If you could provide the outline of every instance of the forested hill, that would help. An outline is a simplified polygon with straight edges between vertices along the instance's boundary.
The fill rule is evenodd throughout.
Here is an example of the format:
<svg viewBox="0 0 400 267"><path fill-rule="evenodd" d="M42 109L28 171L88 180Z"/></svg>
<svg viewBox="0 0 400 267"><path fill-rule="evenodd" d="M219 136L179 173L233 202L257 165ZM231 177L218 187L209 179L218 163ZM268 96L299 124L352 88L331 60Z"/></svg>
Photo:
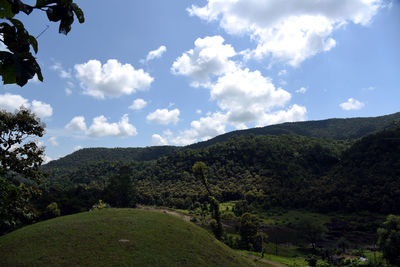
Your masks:
<svg viewBox="0 0 400 267"><path fill-rule="evenodd" d="M193 178L192 167L196 161L203 161L207 166L207 174L211 189L220 201L225 201L245 199L251 205L265 209L273 207L303 208L325 212L344 210L348 212L363 211L399 213L400 179L400 122L392 122L392 124L377 132L357 140L347 141L292 135L244 135L230 138L226 141L198 149L182 148L152 161L125 161L109 160L88 162L79 166L73 165L69 168L49 168L49 176L46 184L48 189L53 188L44 203L58 202L66 213L78 212L88 208L100 198L110 202L113 198L108 195L106 189L112 178L122 166L129 166L132 171L131 176L136 185L138 202L143 204L187 208L206 195L201 183Z"/></svg>
<svg viewBox="0 0 400 267"><path fill-rule="evenodd" d="M319 120L315 121L293 122L243 130L238 130L223 134L209 140L188 146L191 148L197 148L204 147L221 142L225 141L234 136L249 135L249 134L258 135L276 135L291 134L312 137L325 138L329 138L337 140L357 139L382 129L393 121L400 119L400 112L398 112L393 114L375 117L357 118L335 119Z"/></svg>
<svg viewBox="0 0 400 267"><path fill-rule="evenodd" d="M286 123L251 129L234 131L216 137L209 140L184 147L165 146L161 146L138 148L84 148L57 160L52 161L44 166L45 170L57 168L65 168L78 167L88 163L107 161L119 162L146 161L155 160L178 150L187 148L194 149L206 147L215 144L224 142L231 138L236 136L255 135L296 135L321 138L330 138L336 140L341 140L356 139L380 130L395 120L400 120L400 112L392 114L378 117L360 118L336 119L330 119L324 120Z"/></svg>
<svg viewBox="0 0 400 267"><path fill-rule="evenodd" d="M87 148L81 149L58 160L54 160L45 165L44 164L44 169L61 168L68 168L81 166L91 162L112 161L124 162L137 161L146 161L155 160L172 152L177 151L180 147L168 146L152 146L154 147L134 148Z"/></svg>

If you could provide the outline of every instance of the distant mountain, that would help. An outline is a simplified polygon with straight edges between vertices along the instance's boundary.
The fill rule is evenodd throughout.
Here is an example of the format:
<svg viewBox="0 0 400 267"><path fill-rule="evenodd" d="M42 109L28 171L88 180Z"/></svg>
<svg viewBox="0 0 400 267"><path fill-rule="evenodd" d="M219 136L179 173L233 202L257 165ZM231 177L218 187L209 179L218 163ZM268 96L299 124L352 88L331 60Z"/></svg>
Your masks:
<svg viewBox="0 0 400 267"><path fill-rule="evenodd" d="M384 116L361 118L331 119L315 121L295 122L286 123L251 129L234 131L220 135L209 140L184 147L164 146L159 146L139 148L84 148L62 158L50 162L44 166L44 169L65 168L78 167L90 162L111 161L127 162L138 161L138 162L145 161L156 160L161 157L181 149L195 149L207 147L214 144L224 142L231 138L246 135L297 135L309 137L326 138L337 140L357 139L380 130L391 123L396 120L400 120L400 112Z"/></svg>
<svg viewBox="0 0 400 267"><path fill-rule="evenodd" d="M312 137L325 138L329 138L337 140L357 139L382 129L393 121L400 119L400 112L392 114L376 117L333 119L311 121L297 122L291 122L250 129L234 131L220 135L214 138L188 146L190 148L197 148L210 146L210 145L225 141L231 137L251 134L256 135L276 135L291 134Z"/></svg>
<svg viewBox="0 0 400 267"><path fill-rule="evenodd" d="M87 148L81 149L66 156L57 160L52 161L42 167L45 169L62 168L67 168L76 167L87 164L92 162L111 161L126 162L137 161L146 161L155 160L172 152L177 151L180 147L168 146L152 146L154 147L134 148Z"/></svg>

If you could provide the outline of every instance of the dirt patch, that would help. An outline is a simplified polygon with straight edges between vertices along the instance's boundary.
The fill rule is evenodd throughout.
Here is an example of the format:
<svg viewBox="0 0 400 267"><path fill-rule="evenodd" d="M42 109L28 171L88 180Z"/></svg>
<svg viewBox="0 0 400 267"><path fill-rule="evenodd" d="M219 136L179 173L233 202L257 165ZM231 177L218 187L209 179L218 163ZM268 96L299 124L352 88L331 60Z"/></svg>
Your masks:
<svg viewBox="0 0 400 267"><path fill-rule="evenodd" d="M139 205L136 207L139 209L148 210L152 210L161 212L173 215L181 218L189 222L192 218L191 216L174 211L164 208L158 208L149 206L145 206Z"/></svg>

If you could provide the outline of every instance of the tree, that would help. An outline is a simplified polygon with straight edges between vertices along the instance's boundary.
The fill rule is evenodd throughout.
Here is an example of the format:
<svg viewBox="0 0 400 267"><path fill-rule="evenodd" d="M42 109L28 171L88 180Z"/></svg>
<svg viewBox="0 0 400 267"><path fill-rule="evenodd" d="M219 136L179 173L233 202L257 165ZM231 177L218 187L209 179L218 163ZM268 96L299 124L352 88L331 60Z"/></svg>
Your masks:
<svg viewBox="0 0 400 267"><path fill-rule="evenodd" d="M43 151L32 138L37 136L40 137L44 134L44 126L37 117L28 110L24 109L20 109L17 113L12 113L4 111L0 111L0 235L34 219L38 215L31 203L31 199L41 194L37 187L43 175L40 169L44 156Z"/></svg>
<svg viewBox="0 0 400 267"><path fill-rule="evenodd" d="M257 233L260 222L259 217L256 215L246 212L241 216L240 227L240 235L241 237L240 244L243 249L254 249L257 245Z"/></svg>
<svg viewBox="0 0 400 267"><path fill-rule="evenodd" d="M304 218L299 221L296 226L297 230L299 231L301 236L311 244L313 248L313 250L315 250L317 242L323 239L324 236L327 231L327 229L323 224L318 221L314 220L310 218Z"/></svg>
<svg viewBox="0 0 400 267"><path fill-rule="evenodd" d="M9 21L0 23L0 41L7 47L8 51L0 51L0 71L4 84L11 84L15 83L22 87L31 79L36 75L40 81L43 81L41 70L39 65L31 52L31 47L36 55L38 51L38 45L37 38L29 34L21 21L14 18L18 13L22 12L28 15L34 10L38 10L45 11L49 20L53 22L60 21L59 32L64 34L68 34L74 21L75 15L80 23L84 23L84 14L77 4L70 0L36 0L36 4L32 6L24 3L20 0L0 0L0 19Z"/></svg>
<svg viewBox="0 0 400 267"><path fill-rule="evenodd" d="M383 253L383 257L391 264L395 266L400 266L400 216L393 215L389 215L386 220L378 230L378 245Z"/></svg>
<svg viewBox="0 0 400 267"><path fill-rule="evenodd" d="M108 186L105 190L106 198L107 202L116 207L136 207L136 191L131 177L132 169L126 166L122 166L119 170L117 175L113 176L110 180L110 184Z"/></svg>
<svg viewBox="0 0 400 267"><path fill-rule="evenodd" d="M213 220L210 224L214 233L215 237L219 240L221 240L223 235L223 230L221 221L221 217L219 208L219 204L218 200L212 195L207 179L206 172L207 165L203 162L197 162L193 165L192 170L196 178L196 179L201 180L201 181L205 187L208 193L208 198L212 215Z"/></svg>
<svg viewBox="0 0 400 267"><path fill-rule="evenodd" d="M36 141L31 139L34 137L43 137L45 125L37 117L27 109L21 108L18 112L14 113L4 111L0 111L0 175L6 177L13 178L18 174L34 182L38 183L42 175L40 167L43 162L44 154L44 148L38 146Z"/></svg>

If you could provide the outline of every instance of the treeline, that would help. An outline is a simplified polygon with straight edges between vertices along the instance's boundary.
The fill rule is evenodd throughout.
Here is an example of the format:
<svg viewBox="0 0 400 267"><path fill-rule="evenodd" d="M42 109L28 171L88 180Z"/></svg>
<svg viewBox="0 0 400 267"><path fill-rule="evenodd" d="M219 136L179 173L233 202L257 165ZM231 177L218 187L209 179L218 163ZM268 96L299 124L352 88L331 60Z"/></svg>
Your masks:
<svg viewBox="0 0 400 267"><path fill-rule="evenodd" d="M321 212L340 211L350 212L364 210L381 213L400 213L399 198L400 183L399 178L400 128L395 124L382 131L368 136L356 141L341 141L292 135L268 136L259 136L249 135L231 138L225 142L198 149L180 149L158 159L149 161L102 161L86 163L74 168L49 168L50 173L46 187L48 192L44 197L46 203L56 201L64 211L70 213L86 209L99 199L106 199L105 190L109 183L109 179L123 166L127 166L132 170L131 177L136 189L136 197L138 204L159 205L181 208L189 208L197 202L202 202L207 196L200 182L193 177L191 168L195 162L202 161L208 165L207 175L212 192L219 201L245 200L249 207L267 209L274 207L297 208L305 208Z"/></svg>

